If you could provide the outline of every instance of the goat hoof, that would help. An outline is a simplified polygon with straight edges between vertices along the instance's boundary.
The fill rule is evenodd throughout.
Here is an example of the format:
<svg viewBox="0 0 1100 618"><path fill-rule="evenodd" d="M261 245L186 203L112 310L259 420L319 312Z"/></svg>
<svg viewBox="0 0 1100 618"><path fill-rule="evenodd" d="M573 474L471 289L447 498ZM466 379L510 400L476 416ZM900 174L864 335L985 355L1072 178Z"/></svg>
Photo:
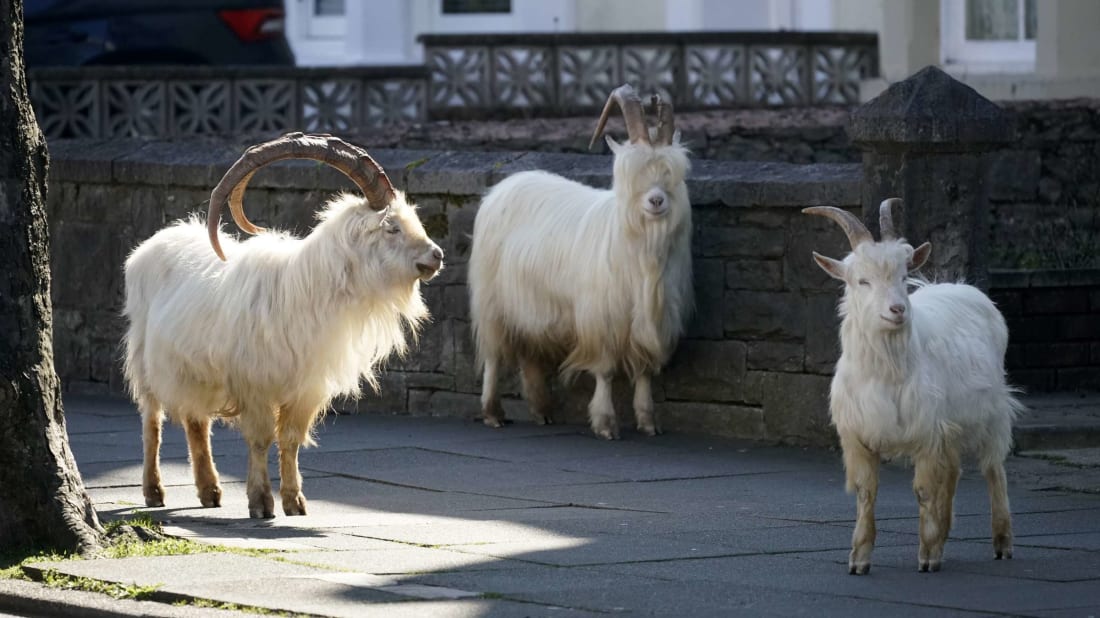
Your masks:
<svg viewBox="0 0 1100 618"><path fill-rule="evenodd" d="M937 572L941 570L942 563L939 561L935 561L931 560L925 561L921 560L919 564L918 571L923 573L924 572Z"/></svg>
<svg viewBox="0 0 1100 618"><path fill-rule="evenodd" d="M504 419L495 417L486 416L482 418L484 425L494 428L501 428L505 426L508 422Z"/></svg>
<svg viewBox="0 0 1100 618"><path fill-rule="evenodd" d="M996 559L1000 560L1003 558L1012 559L1013 549L1011 535L1002 535L1004 534L994 536L993 543Z"/></svg>
<svg viewBox="0 0 1100 618"><path fill-rule="evenodd" d="M1011 560L1013 557L1013 551L1010 547L1006 550L1000 550L996 551L995 555L995 559L998 560L1006 559Z"/></svg>
<svg viewBox="0 0 1100 618"><path fill-rule="evenodd" d="M285 515L290 516L303 516L307 514L306 506L307 502L303 494L299 492L295 496L283 497L283 507Z"/></svg>
<svg viewBox="0 0 1100 618"><path fill-rule="evenodd" d="M849 574L858 575L865 575L870 573L871 567L870 563L865 563L861 564L849 564Z"/></svg>
<svg viewBox="0 0 1100 618"><path fill-rule="evenodd" d="M637 428L639 432L644 434L648 436L657 436L663 434L663 430L661 428L654 425L639 425Z"/></svg>
<svg viewBox="0 0 1100 618"><path fill-rule="evenodd" d="M268 494L249 499L249 512L250 518L257 519L267 519L274 518L274 502L272 497L269 492Z"/></svg>
<svg viewBox="0 0 1100 618"><path fill-rule="evenodd" d="M202 489L199 490L199 496L201 504L205 508L216 508L221 506L222 491L220 487L215 485L215 486Z"/></svg>
<svg viewBox="0 0 1100 618"><path fill-rule="evenodd" d="M147 507L164 507L164 498L165 492L163 486L158 486L156 487L145 489L144 493L145 503Z"/></svg>

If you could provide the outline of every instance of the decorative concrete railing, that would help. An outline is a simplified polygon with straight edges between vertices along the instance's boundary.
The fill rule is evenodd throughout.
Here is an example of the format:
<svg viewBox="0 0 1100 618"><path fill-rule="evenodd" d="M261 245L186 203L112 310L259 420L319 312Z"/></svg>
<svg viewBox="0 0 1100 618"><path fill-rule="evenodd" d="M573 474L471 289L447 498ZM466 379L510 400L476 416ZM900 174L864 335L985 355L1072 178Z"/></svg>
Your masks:
<svg viewBox="0 0 1100 618"><path fill-rule="evenodd" d="M627 81L644 93L657 92L681 109L700 109L765 106L858 105L860 81L878 75L877 35L869 33L815 32L715 32L655 33L593 33L482 35L420 35L430 73L430 112L433 117L515 113L540 114L589 113L600 110L610 89Z"/></svg>
<svg viewBox="0 0 1100 618"><path fill-rule="evenodd" d="M31 95L41 127L48 138L179 137L210 135L267 135L289 130L344 132L401 121L417 122L430 118L583 114L598 112L611 88L628 81L643 93L658 92L684 110L768 106L851 105L858 103L860 80L878 75L876 34L849 33L738 32L734 33L616 33L477 35L422 35L427 66L340 68L204 67L91 67L30 70Z"/></svg>
<svg viewBox="0 0 1100 618"><path fill-rule="evenodd" d="M175 137L271 134L293 129L330 132L343 132L400 121L422 121L425 117L427 71L422 67L380 67L315 69L251 67L94 67L30 70L31 96L39 123L48 138Z"/></svg>

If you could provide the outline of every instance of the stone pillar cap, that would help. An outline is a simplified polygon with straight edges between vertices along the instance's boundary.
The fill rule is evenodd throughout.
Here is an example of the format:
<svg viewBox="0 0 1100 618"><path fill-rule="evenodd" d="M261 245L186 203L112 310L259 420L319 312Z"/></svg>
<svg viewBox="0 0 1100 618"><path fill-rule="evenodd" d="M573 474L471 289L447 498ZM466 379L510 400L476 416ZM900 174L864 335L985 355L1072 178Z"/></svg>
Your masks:
<svg viewBox="0 0 1100 618"><path fill-rule="evenodd" d="M1015 140L1015 125L1010 114L966 85L934 66L928 66L905 80L890 85L882 94L852 111L847 129L848 134L853 143L860 146L874 144L879 149L886 144L897 144L900 150L920 149L957 151L984 150L981 146L1006 143Z"/></svg>

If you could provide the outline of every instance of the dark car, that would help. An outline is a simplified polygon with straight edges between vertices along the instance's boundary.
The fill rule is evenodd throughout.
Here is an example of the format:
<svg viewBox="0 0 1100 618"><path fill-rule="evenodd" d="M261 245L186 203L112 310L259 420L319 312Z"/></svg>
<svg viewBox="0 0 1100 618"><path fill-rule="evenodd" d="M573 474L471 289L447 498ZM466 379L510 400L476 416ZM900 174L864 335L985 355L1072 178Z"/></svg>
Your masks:
<svg viewBox="0 0 1100 618"><path fill-rule="evenodd" d="M294 65L294 57L285 36L283 0L25 0L25 58L28 67L136 64L209 65Z"/></svg>

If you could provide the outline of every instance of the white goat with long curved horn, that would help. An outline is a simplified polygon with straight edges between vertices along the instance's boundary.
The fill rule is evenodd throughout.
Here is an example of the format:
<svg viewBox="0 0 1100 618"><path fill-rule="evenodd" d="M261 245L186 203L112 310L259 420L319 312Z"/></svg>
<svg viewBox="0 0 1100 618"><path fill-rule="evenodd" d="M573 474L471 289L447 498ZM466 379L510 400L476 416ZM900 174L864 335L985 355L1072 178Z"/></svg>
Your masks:
<svg viewBox="0 0 1100 618"><path fill-rule="evenodd" d="M650 378L665 363L682 332L693 304L691 260L691 210L685 179L691 164L674 128L672 106L654 98L659 123L651 137L640 99L627 84L611 92L592 138L593 145L602 133L610 113L618 106L624 115L630 142L622 144L606 137L614 156L612 189L600 190L542 171L520 172L493 186L482 202L475 220L468 276L471 298L471 315L479 359L483 365L482 413L485 424L498 427L504 422L497 383L502 362L518 362L532 414L538 423L552 423L551 404L546 382L547 372L557 365L567 376L579 371L591 372L597 383L588 409L592 430L604 439L618 438L619 431L611 396L611 379L616 371L625 371L634 381L634 409L638 430L651 435L661 431L653 411Z"/></svg>
<svg viewBox="0 0 1100 618"><path fill-rule="evenodd" d="M896 233L892 213L902 200L893 197L880 204L881 241L877 242L856 215L834 207L811 207L802 212L829 218L843 227L853 250L842 262L814 253L814 260L828 275L846 283L840 304L842 353L831 385L830 409L843 449L848 491L857 494L857 515L848 570L855 575L869 572L876 533L874 515L880 457L909 457L916 466L913 485L920 511L918 570L935 572L941 568L944 547L952 521L953 503L963 454L975 453L990 490L993 550L997 559L1012 557L1012 530L1003 462L1011 447L1013 421L1022 407L1005 379L1004 360L1008 337L1005 321L991 300L976 287L955 283L928 283L910 278L909 273L921 267L930 255L931 245L926 242L915 249Z"/></svg>
<svg viewBox="0 0 1100 618"><path fill-rule="evenodd" d="M279 448L282 506L287 515L306 514L297 459L299 446L311 444L310 429L336 395L358 395L361 377L376 386L376 364L391 353L406 351L406 331L414 331L427 314L418 286L442 268L443 251L427 237L414 209L366 152L331 136L294 133L248 149L212 191L207 226L195 218L166 227L134 249L125 266L127 332L125 374L143 418L144 454L143 491L148 506L163 506L165 497L158 464L163 412L186 429L195 482L202 506L220 506L221 490L210 450L211 419L234 417L249 447L247 490L250 517L272 517L274 506L267 468L267 454L274 440ZM255 227L244 215L242 197L250 177L267 164L289 158L315 159L333 166L353 180L366 198L345 194L328 201L313 232L301 239ZM219 213L227 196L234 219L243 230L258 235L242 243L219 235Z"/></svg>

